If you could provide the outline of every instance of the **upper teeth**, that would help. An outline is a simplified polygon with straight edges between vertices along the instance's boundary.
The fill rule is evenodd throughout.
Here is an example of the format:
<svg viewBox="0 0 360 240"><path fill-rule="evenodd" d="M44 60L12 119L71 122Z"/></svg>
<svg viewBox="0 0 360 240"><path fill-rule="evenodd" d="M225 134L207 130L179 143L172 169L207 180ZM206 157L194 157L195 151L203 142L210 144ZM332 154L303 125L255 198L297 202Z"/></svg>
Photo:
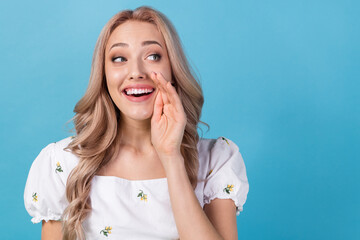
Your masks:
<svg viewBox="0 0 360 240"><path fill-rule="evenodd" d="M126 89L126 93L129 95L134 94L140 94L152 92L154 89L135 89L131 88L133 89Z"/></svg>

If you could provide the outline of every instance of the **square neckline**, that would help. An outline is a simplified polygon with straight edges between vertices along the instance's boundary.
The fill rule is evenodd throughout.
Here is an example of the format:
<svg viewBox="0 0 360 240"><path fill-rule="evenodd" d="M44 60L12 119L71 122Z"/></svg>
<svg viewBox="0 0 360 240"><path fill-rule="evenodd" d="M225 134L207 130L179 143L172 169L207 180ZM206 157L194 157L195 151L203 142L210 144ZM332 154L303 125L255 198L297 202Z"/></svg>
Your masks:
<svg viewBox="0 0 360 240"><path fill-rule="evenodd" d="M166 181L167 181L167 177L162 178L146 179L137 179L133 180L122 178L117 176L107 175L99 175L95 174L94 177L102 179L114 179L119 181L128 182L156 182L161 181L159 182Z"/></svg>

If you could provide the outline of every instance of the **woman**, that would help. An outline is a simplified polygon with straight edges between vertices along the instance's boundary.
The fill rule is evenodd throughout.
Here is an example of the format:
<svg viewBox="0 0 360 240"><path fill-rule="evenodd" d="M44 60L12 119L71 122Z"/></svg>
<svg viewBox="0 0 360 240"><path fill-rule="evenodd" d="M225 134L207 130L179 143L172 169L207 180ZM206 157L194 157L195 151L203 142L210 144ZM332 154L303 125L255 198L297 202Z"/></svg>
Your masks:
<svg viewBox="0 0 360 240"><path fill-rule="evenodd" d="M149 7L139 7L133 11L125 10L112 17L103 29L97 41L93 57L89 86L83 98L76 104L74 120L76 135L48 145L41 151L31 166L24 193L25 206L34 223L43 221L42 236L44 240L49 236L61 239L237 239L236 218L246 200L249 187L244 163L237 145L224 137L213 139L199 139L197 129L204 100L200 86L194 77L183 52L179 38L172 24L163 14Z"/></svg>

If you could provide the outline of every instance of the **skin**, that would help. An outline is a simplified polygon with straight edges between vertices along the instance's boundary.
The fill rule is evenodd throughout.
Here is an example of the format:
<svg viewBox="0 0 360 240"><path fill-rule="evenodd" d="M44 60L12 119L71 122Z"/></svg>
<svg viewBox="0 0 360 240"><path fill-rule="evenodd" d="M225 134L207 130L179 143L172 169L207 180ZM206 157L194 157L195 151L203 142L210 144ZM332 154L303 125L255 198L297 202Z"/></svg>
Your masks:
<svg viewBox="0 0 360 240"><path fill-rule="evenodd" d="M180 152L180 147L187 119L180 99L175 89L171 84L171 66L163 37L153 24L135 21L127 21L116 28L107 42L105 56L105 68L106 80L110 95L114 102L121 112L121 133L120 154L99 171L99 175L111 175L129 179L150 179L167 177L171 204L180 239L237 239L237 232L235 208L234 202L230 199L214 199L202 209L188 179L183 158ZM148 84L154 87L155 91L151 98L143 102L135 103L128 100L122 95L121 90L126 86L134 83L141 83ZM43 224L43 236L55 236L49 232L53 232L59 238L42 238L46 239L62 239L58 232L62 225L53 221ZM149 40L156 41L162 46L153 43L142 47L142 42ZM122 42L128 46L119 46L111 48L114 44ZM152 54L160 54L160 58Z"/></svg>
<svg viewBox="0 0 360 240"><path fill-rule="evenodd" d="M51 220L47 222L43 220L42 223L41 239L44 240L61 240L62 238L62 233L61 231L62 225L60 221L55 221Z"/></svg>

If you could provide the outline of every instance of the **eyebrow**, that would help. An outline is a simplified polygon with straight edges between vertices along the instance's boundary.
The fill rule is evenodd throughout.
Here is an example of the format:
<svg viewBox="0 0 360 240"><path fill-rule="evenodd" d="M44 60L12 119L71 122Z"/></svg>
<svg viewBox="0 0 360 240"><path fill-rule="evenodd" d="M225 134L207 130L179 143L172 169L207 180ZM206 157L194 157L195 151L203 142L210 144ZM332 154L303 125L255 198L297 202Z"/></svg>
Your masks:
<svg viewBox="0 0 360 240"><path fill-rule="evenodd" d="M152 40L148 40L141 43L143 44L140 45L145 46L153 44L157 44L158 45L162 48L161 44L156 41ZM120 43L116 43L111 46L109 50L109 51L114 47L128 47L130 46L126 43L118 42Z"/></svg>

